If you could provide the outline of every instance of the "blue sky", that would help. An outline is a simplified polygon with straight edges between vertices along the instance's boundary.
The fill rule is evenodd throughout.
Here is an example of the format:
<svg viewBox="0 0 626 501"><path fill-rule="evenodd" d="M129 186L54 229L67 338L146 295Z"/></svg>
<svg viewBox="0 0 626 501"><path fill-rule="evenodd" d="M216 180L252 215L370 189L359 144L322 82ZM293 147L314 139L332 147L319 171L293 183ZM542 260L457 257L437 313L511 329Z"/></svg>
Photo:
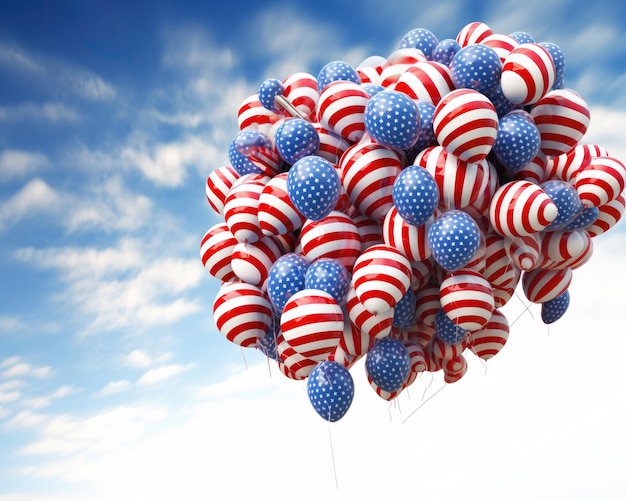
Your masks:
<svg viewBox="0 0 626 501"><path fill-rule="evenodd" d="M25 2L4 7L0 21L0 501L208 499L345 499L364 492L436 499L615 499L624 499L626 391L622 306L626 233L622 225L595 240L593 259L573 275L571 307L564 319L548 328L540 322L538 309L515 297L507 307L509 320L517 319L505 350L485 367L473 360L466 378L444 389L413 415L420 402L443 387L441 379L422 377L416 389L392 406L375 396L356 372L357 396L345 419L328 427L311 409L302 384L284 378L255 351L242 352L217 333L210 314L218 284L202 270L198 246L205 231L219 220L206 203L203 184L212 169L228 163L228 145L237 131L237 107L266 77L282 78L298 70L316 74L326 62L339 59L356 65L370 55L390 55L408 30L424 26L440 39L451 38L469 21L483 21L499 34L525 30L539 41L553 41L563 49L567 58L566 85L582 94L590 105L592 125L585 140L603 145L612 155L626 160L626 58L624 5L614 2L530 1L433 2L411 7L407 1L363 2L239 2L218 7L209 2Z"/></svg>

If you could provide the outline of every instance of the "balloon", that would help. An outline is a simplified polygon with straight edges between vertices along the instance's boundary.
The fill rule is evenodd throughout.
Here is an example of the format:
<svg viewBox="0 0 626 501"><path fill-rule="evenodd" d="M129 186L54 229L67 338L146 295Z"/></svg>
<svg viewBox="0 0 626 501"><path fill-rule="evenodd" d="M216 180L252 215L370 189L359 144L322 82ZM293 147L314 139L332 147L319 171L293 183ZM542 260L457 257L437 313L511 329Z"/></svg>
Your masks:
<svg viewBox="0 0 626 501"><path fill-rule="evenodd" d="M269 270L267 285L267 294L275 310L280 316L288 299L296 293L306 288L305 278L309 263L303 256L293 253L287 253L276 259Z"/></svg>
<svg viewBox="0 0 626 501"><path fill-rule="evenodd" d="M540 146L540 134L538 129L533 121L528 119L525 115L515 112L511 112L500 119L496 140L493 149L496 156L500 163L510 170L516 172L520 170L530 163L538 154Z"/></svg>
<svg viewBox="0 0 626 501"><path fill-rule="evenodd" d="M288 173L280 173L269 180L262 190L258 200L258 217L260 229L264 235L284 235L300 228L307 219L296 208L290 198L287 191L287 179Z"/></svg>
<svg viewBox="0 0 626 501"><path fill-rule="evenodd" d="M281 250L279 246L272 237L265 237L253 243L239 243L233 248L231 259L231 266L236 276L241 280L252 285L263 286L268 278L269 272L273 264L281 255Z"/></svg>
<svg viewBox="0 0 626 501"><path fill-rule="evenodd" d="M371 348L366 356L365 366L367 374L378 387L383 390L389 392L399 391L405 382L409 374L411 366L411 361L406 348L402 342L390 337L387 337L380 340Z"/></svg>
<svg viewBox="0 0 626 501"><path fill-rule="evenodd" d="M417 140L420 133L419 114L416 103L404 93L393 90L385 90L372 96L367 103L364 115L365 131L379 144L390 148L403 149L411 148Z"/></svg>
<svg viewBox="0 0 626 501"><path fill-rule="evenodd" d="M428 326L434 327L437 314L441 308L440 295L440 285L430 283L416 292L416 301L417 305L416 310L416 315L419 320Z"/></svg>
<svg viewBox="0 0 626 501"><path fill-rule="evenodd" d="M439 203L439 190L436 181L430 172L420 166L412 165L401 171L394 181L392 192L392 197L393 203L400 216L408 223L415 226L419 226L425 223L434 213L436 208Z"/></svg>
<svg viewBox="0 0 626 501"><path fill-rule="evenodd" d="M231 233L239 242L246 243L253 243L265 236L261 230L258 215L258 204L261 193L265 187L266 181L252 177L244 176L233 187L226 198L224 206L224 215L225 221Z"/></svg>
<svg viewBox="0 0 626 501"><path fill-rule="evenodd" d="M465 212L458 210L454 210L443 213L435 219L428 230L428 242L436 262L446 270L453 271L464 267L474 256L480 244L480 230L474 220Z"/></svg>
<svg viewBox="0 0 626 501"><path fill-rule="evenodd" d="M439 42L433 32L425 28L417 28L409 31L403 36L399 44L400 48L416 48L422 51L422 52L427 58L431 57L432 52Z"/></svg>
<svg viewBox="0 0 626 501"><path fill-rule="evenodd" d="M415 293L412 289L408 289L404 296L398 301L394 308L393 326L402 329L406 329L416 322L416 297Z"/></svg>
<svg viewBox="0 0 626 501"><path fill-rule="evenodd" d="M349 63L342 61L333 61L326 64L320 71L317 77L318 90L321 94L330 83L338 81L347 81L360 84L361 82L357 72Z"/></svg>
<svg viewBox="0 0 626 501"><path fill-rule="evenodd" d="M318 115L320 123L324 127L352 143L356 142L363 137L365 130L364 118L366 106L370 98L360 84L350 81L334 81L325 87L321 93L318 105Z"/></svg>
<svg viewBox="0 0 626 501"><path fill-rule="evenodd" d="M480 358L487 361L499 353L508 340L510 328L506 317L500 310L495 309L491 317L485 326L480 330L470 333L469 338L469 349L473 352Z"/></svg>
<svg viewBox="0 0 626 501"><path fill-rule="evenodd" d="M555 67L549 52L542 46L533 42L527 43L520 42L519 46L513 49L502 65L501 84L503 95L513 103L522 105L535 104L552 88L555 80Z"/></svg>
<svg viewBox="0 0 626 501"><path fill-rule="evenodd" d="M443 308L440 308L437 313L435 321L436 336L444 342L450 345L456 344L462 342L468 334L467 330L455 324L453 320L447 315Z"/></svg>
<svg viewBox="0 0 626 501"><path fill-rule="evenodd" d="M467 362L464 356L461 354L449 360L444 363L442 368L444 372L444 381L449 384L454 383L458 381L466 374L468 366Z"/></svg>
<svg viewBox="0 0 626 501"><path fill-rule="evenodd" d="M229 150L229 160L232 166L237 172L241 176L248 174L263 174L271 176L279 172L280 161L280 157L278 153L275 149L272 141L268 135L259 130L245 130L238 133L231 143Z"/></svg>
<svg viewBox="0 0 626 501"><path fill-rule="evenodd" d="M341 185L338 174L331 163L319 156L311 155L302 158L292 165L287 178L287 191L290 199L297 210L310 220L318 221L330 214L339 199Z"/></svg>
<svg viewBox="0 0 626 501"><path fill-rule="evenodd" d="M349 288L350 277L348 272L345 267L337 260L329 258L323 258L315 261L307 268L305 276L305 287L308 289L316 289L324 291L331 295L337 302L341 306L345 305L347 293Z"/></svg>
<svg viewBox="0 0 626 501"><path fill-rule="evenodd" d="M604 233L611 229L621 218L626 208L626 200L623 194L618 196L615 200L609 202L598 207L598 217L592 224L586 227L587 230L591 237L594 237Z"/></svg>
<svg viewBox="0 0 626 501"><path fill-rule="evenodd" d="M568 308L570 303L570 298L569 291L566 289L563 293L552 299L542 303L541 308L541 319L546 324L550 324L555 322L561 318L564 315Z"/></svg>
<svg viewBox="0 0 626 501"><path fill-rule="evenodd" d="M438 44L432 51L431 56L432 61L440 63L448 67L455 55L461 48L461 47L457 41L453 39L442 39Z"/></svg>
<svg viewBox="0 0 626 501"><path fill-rule="evenodd" d="M339 342L339 347L348 354L358 357L365 355L374 344L377 338L368 334L357 327L350 319L345 321L343 335Z"/></svg>
<svg viewBox="0 0 626 501"><path fill-rule="evenodd" d="M491 48L496 52L502 64L511 52L514 49L519 46L519 42L509 35L494 33L482 39L482 44Z"/></svg>
<svg viewBox="0 0 626 501"><path fill-rule="evenodd" d="M372 313L366 309L359 299L353 287L349 287L346 304L346 311L350 320L359 331L373 338L380 339L389 335L391 331L393 322L394 314L393 307L379 314Z"/></svg>
<svg viewBox="0 0 626 501"><path fill-rule="evenodd" d="M278 113L282 113L282 109L276 102L276 96L282 96L284 92L284 87L281 81L275 78L271 78L263 81L258 90L258 94L259 100L264 107L269 110Z"/></svg>
<svg viewBox="0 0 626 501"><path fill-rule="evenodd" d="M342 418L346 413L350 407L354 396L354 383L351 375L347 369L337 362L331 361L322 361L313 370L307 381L307 392L310 402L317 413L324 419L330 422L334 422Z"/></svg>
<svg viewBox="0 0 626 501"><path fill-rule="evenodd" d="M214 169L208 176L205 189L207 201L213 210L218 214L223 216L224 204L229 191L235 182L240 176L231 166L225 166Z"/></svg>
<svg viewBox="0 0 626 501"><path fill-rule="evenodd" d="M236 238L230 232L225 222L214 224L206 233L201 241L200 252L202 262L208 273L219 280L224 282L233 281L236 277L231 265L231 259L232 253L238 242Z"/></svg>
<svg viewBox="0 0 626 501"><path fill-rule="evenodd" d="M562 294L570 285L572 278L572 273L571 269L567 268L562 270L538 269L523 273L522 278L523 291L528 300L535 303L544 303Z"/></svg>
<svg viewBox="0 0 626 501"><path fill-rule="evenodd" d="M422 261L428 259L431 255L431 250L427 240L427 235L430 221L425 224L417 226L408 223L405 219L401 217L396 208L392 207L385 218L383 225L383 239L384 243L398 250L411 261Z"/></svg>
<svg viewBox="0 0 626 501"><path fill-rule="evenodd" d="M404 94L418 103L415 104L424 103L437 105L443 97L453 90L455 86L452 80L452 74L450 68L446 65L439 62L431 61L425 61L409 66L407 70L400 75L394 87L395 90Z"/></svg>
<svg viewBox="0 0 626 501"><path fill-rule="evenodd" d="M452 80L456 89L463 88L471 89L485 94L495 87L500 84L500 77L502 69L502 62L497 52L488 45L482 43L468 45L460 49L455 55L450 64Z"/></svg>
<svg viewBox="0 0 626 501"><path fill-rule="evenodd" d="M474 44L481 43L484 39L493 34L493 32L489 26L482 22L471 22L463 27L458 33L455 40L463 47Z"/></svg>
<svg viewBox="0 0 626 501"><path fill-rule="evenodd" d="M285 98L304 118L312 121L316 111L319 98L319 94L317 86L317 79L311 74L304 72L297 72L291 74L284 79L282 83L284 89L283 94Z"/></svg>
<svg viewBox="0 0 626 501"><path fill-rule="evenodd" d="M281 157L289 164L293 164L303 157L316 154L320 144L320 138L313 124L305 120L298 118L287 119L276 129L275 136L275 141L276 147Z"/></svg>
<svg viewBox="0 0 626 501"><path fill-rule="evenodd" d="M473 270L463 269L449 274L440 285L440 296L441 308L455 325L467 331L474 331L482 329L490 319L494 309L494 299L491 284L479 273Z"/></svg>
<svg viewBox="0 0 626 501"><path fill-rule="evenodd" d="M241 102L238 112L237 118L239 130L243 131L250 129L256 129L266 133L270 130L273 124L280 120L282 115L278 113L269 110L264 107L259 100L258 92L249 96Z"/></svg>
<svg viewBox="0 0 626 501"><path fill-rule="evenodd" d="M590 163L580 169L577 173L575 179L575 188L585 208L594 207L598 207L606 204L614 200L623 193L626 183L626 168L621 161L613 157L594 157Z"/></svg>
<svg viewBox="0 0 626 501"><path fill-rule="evenodd" d="M549 230L559 229L568 225L577 215L581 213L583 209L583 205L575 188L567 182L556 179L544 182L540 185L543 190L557 207L558 212L556 218L544 229Z"/></svg>

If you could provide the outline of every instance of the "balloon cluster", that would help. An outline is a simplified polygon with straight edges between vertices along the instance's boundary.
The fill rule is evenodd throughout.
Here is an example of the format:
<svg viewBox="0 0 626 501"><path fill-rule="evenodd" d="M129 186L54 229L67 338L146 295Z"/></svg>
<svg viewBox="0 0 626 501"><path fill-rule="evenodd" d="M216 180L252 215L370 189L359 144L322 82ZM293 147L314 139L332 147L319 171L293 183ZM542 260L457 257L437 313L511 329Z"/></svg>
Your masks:
<svg viewBox="0 0 626 501"><path fill-rule="evenodd" d="M391 400L414 382L419 373L442 371L446 383L454 383L466 374L468 353L486 360L499 353L509 337L509 323L501 311L520 283L527 300L541 305L541 319L549 325L567 312L572 274L592 256L592 239L615 226L625 210L626 167L599 145L582 142L590 121L589 106L578 93L564 86L565 56L557 44L536 42L529 33L497 34L481 21L465 25L455 38L440 40L424 27L409 31L389 57L371 56L356 67L342 61L329 62L316 76L303 72L262 82L257 92L243 101L238 111L239 130L228 148L229 165L217 168L207 177L206 200L223 221L210 228L201 241L201 259L207 271L223 283L214 301L214 319L219 331L233 344L262 350L288 379L306 380L310 403L323 419L335 422L347 412L355 393L350 368L365 356L365 376L380 398Z"/></svg>

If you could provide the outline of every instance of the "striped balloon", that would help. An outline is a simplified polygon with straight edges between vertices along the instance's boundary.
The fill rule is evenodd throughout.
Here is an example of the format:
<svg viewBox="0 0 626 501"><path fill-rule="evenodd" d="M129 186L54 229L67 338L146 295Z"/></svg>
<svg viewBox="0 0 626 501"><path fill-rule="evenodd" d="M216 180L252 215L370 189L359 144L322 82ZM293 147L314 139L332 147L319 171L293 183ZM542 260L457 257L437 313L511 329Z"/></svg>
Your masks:
<svg viewBox="0 0 626 501"><path fill-rule="evenodd" d="M307 219L298 211L289 197L287 190L287 173L282 173L273 177L264 187L259 197L258 204L258 217L260 229L264 235L283 235L294 231L302 226Z"/></svg>
<svg viewBox="0 0 626 501"><path fill-rule="evenodd" d="M509 35L493 33L483 39L481 43L493 49L499 57L503 64L505 60L511 52L511 51L519 46L519 42Z"/></svg>
<svg viewBox="0 0 626 501"><path fill-rule="evenodd" d="M607 156L608 157L601 157L593 158L588 165L581 168L576 175L575 182L575 186L579 196L585 208L602 206L616 199L623 192L626 185L626 168L622 162L616 158Z"/></svg>
<svg viewBox="0 0 626 501"><path fill-rule="evenodd" d="M409 355L411 363L411 373L413 377L410 375L405 387L410 385L414 381L418 374L426 370L426 356L423 347L417 342L413 340L405 340L403 342Z"/></svg>
<svg viewBox="0 0 626 501"><path fill-rule="evenodd" d="M493 290L489 282L478 272L468 269L464 269L450 273L440 286L440 300L442 309L454 324L467 331L481 330L489 320L494 310L494 303Z"/></svg>
<svg viewBox="0 0 626 501"><path fill-rule="evenodd" d="M369 96L360 84L350 81L334 81L326 86L320 96L318 107L318 117L321 125L337 134L350 142L357 142L365 133L364 115Z"/></svg>
<svg viewBox="0 0 626 501"><path fill-rule="evenodd" d="M570 263L575 263L589 252L591 244L591 238L587 232L583 231L556 231L546 232L542 235L541 242L541 254L551 260L556 264L565 262Z"/></svg>
<svg viewBox="0 0 626 501"><path fill-rule="evenodd" d="M374 245L383 243L382 228L381 224L377 221L357 213L352 219L358 230L361 242L361 252Z"/></svg>
<svg viewBox="0 0 626 501"><path fill-rule="evenodd" d="M574 185L576 176L579 170L589 164L593 158L610 156L603 147L593 144L582 143L577 145L570 151L551 158L546 168L548 178L557 178Z"/></svg>
<svg viewBox="0 0 626 501"><path fill-rule="evenodd" d="M486 183L491 175L490 165L486 160L470 164L451 154L443 146L433 146L421 151L414 160L414 164L425 168L433 177L436 181L440 197L440 205L445 209L462 209L472 204L478 200L486 188Z"/></svg>
<svg viewBox="0 0 626 501"><path fill-rule="evenodd" d="M287 300L280 318L281 331L286 342L297 352L307 358L318 361L325 360L328 355L333 352L343 335L344 321L342 308L330 294L316 289L305 289L297 292Z"/></svg>
<svg viewBox="0 0 626 501"><path fill-rule="evenodd" d="M346 306L346 310L350 320L361 333L376 339L381 339L389 335L391 332L394 315L393 308L376 315L368 311L358 298L354 287L350 287L347 294Z"/></svg>
<svg viewBox="0 0 626 501"><path fill-rule="evenodd" d="M350 272L361 251L361 242L358 229L350 217L338 211L332 211L328 216L318 221L307 220L303 226L300 235L300 242L302 246L302 254L311 262L321 258L330 258L338 260Z"/></svg>
<svg viewBox="0 0 626 501"><path fill-rule="evenodd" d="M590 122L590 113L588 103L576 92L569 89L556 89L549 92L534 105L531 111L531 115L540 133L540 148L546 156L556 156L567 153L575 147L585 134Z"/></svg>
<svg viewBox="0 0 626 501"><path fill-rule="evenodd" d="M467 361L464 356L461 354L452 359L445 362L442 367L444 374L444 381L449 384L454 383L458 381L466 374L468 367Z"/></svg>
<svg viewBox="0 0 626 501"><path fill-rule="evenodd" d="M542 46L536 43L524 43L513 49L502 65L501 86L504 95L511 103L522 105L535 104L551 89L554 83L556 70L552 58L547 50Z"/></svg>
<svg viewBox="0 0 626 501"><path fill-rule="evenodd" d="M317 112L317 107L319 99L317 80L313 75L305 72L297 72L286 77L282 82L284 88L283 95L291 105L297 109L303 117L311 121L315 119Z"/></svg>
<svg viewBox="0 0 626 501"><path fill-rule="evenodd" d="M281 334L278 345L279 358L277 361L279 369L283 375L291 379L301 381L309 377L315 367L317 366L318 362L308 358L299 353L286 342Z"/></svg>
<svg viewBox="0 0 626 501"><path fill-rule="evenodd" d="M456 37L456 40L462 48L468 45L480 43L493 34L492 29L486 24L482 22L471 22L463 27Z"/></svg>
<svg viewBox="0 0 626 501"><path fill-rule="evenodd" d="M416 291L416 313L417 319L427 326L434 327L437 314L441 307L440 294L440 286L435 284L429 284Z"/></svg>
<svg viewBox="0 0 626 501"><path fill-rule="evenodd" d="M509 286L503 285L494 287L494 304L495 308L503 308L514 296L517 285L519 283L521 276L521 272L515 283Z"/></svg>
<svg viewBox="0 0 626 501"><path fill-rule="evenodd" d="M505 315L500 310L495 309L487 324L480 330L469 334L469 349L479 357L484 360L488 360L498 354L507 342L509 335L510 329L508 321Z"/></svg>
<svg viewBox="0 0 626 501"><path fill-rule="evenodd" d="M416 342L425 350L430 341L436 332L434 327L428 326L417 319L414 325L404 331L404 335L407 340Z"/></svg>
<svg viewBox="0 0 626 501"><path fill-rule="evenodd" d="M243 100L238 110L238 122L239 130L256 129L268 134L272 127L282 116L282 115L269 110L264 107L259 100L258 93L256 93Z"/></svg>
<svg viewBox="0 0 626 501"><path fill-rule="evenodd" d="M503 236L518 237L532 234L543 230L557 217L558 213L557 207L547 194L538 186L529 181L521 180L515 180L502 185L496 192L492 198L489 210L489 217L494 230Z"/></svg>
<svg viewBox="0 0 626 501"><path fill-rule="evenodd" d="M208 273L219 280L226 282L235 280L236 276L232 269L231 260L232 253L238 242L232 234L225 223L221 222L214 225L206 232L201 242L200 251L201 259L204 266Z"/></svg>
<svg viewBox="0 0 626 501"><path fill-rule="evenodd" d="M534 269L539 261L541 242L539 234L538 233L517 237L504 237L504 247L508 257L511 261L512 265L521 270L528 271Z"/></svg>
<svg viewBox="0 0 626 501"><path fill-rule="evenodd" d="M534 183L535 184L540 184L549 177L548 172L549 165L553 159L551 158L547 158L545 154L540 150L534 158L527 164L523 167L515 172L513 176L515 180L526 180Z"/></svg>
<svg viewBox="0 0 626 501"><path fill-rule="evenodd" d="M221 287L216 296L213 307L213 317L218 330L230 341L243 347L255 347L258 343L270 330L272 315L272 308L269 300L260 288L253 285L241 282L229 282Z"/></svg>
<svg viewBox="0 0 626 501"><path fill-rule="evenodd" d="M224 217L229 229L233 235L239 242L247 243L252 243L265 236L261 229L258 216L258 204L260 196L266 184L262 181L254 179L247 179L246 175L233 186L226 198L224 208Z"/></svg>
<svg viewBox="0 0 626 501"><path fill-rule="evenodd" d="M435 335L431 340L426 350L430 357L435 361L438 366L443 367L445 361L454 359L456 357L462 354L467 345L467 340L465 339L456 343L448 343L442 340L439 335Z"/></svg>
<svg viewBox="0 0 626 501"><path fill-rule="evenodd" d="M376 338L361 330L348 318L344 324L343 334L339 342L339 347L346 352L346 353L357 357L364 356L375 343Z"/></svg>
<svg viewBox="0 0 626 501"><path fill-rule="evenodd" d="M599 213L597 219L590 225L586 229L592 238L608 231L620 220L626 209L626 200L623 194L612 201L598 207Z"/></svg>
<svg viewBox="0 0 626 501"><path fill-rule="evenodd" d="M450 67L434 61L423 61L410 66L399 78L395 85L394 90L404 93L412 99L431 103L436 106L441 100L445 96L454 89Z"/></svg>
<svg viewBox="0 0 626 501"><path fill-rule="evenodd" d="M338 166L340 170L342 184L351 202L359 213L375 220L382 220L393 204L392 195L393 183L402 170L402 165L396 154L388 148L377 144L363 144L359 143L350 147L343 155Z"/></svg>
<svg viewBox="0 0 626 501"><path fill-rule="evenodd" d="M412 271L412 276L411 289L416 291L426 286L429 282L431 278L433 270L434 265L431 259L420 261L411 261Z"/></svg>
<svg viewBox="0 0 626 501"><path fill-rule="evenodd" d="M511 262L505 247L505 238L498 234L492 233L485 237L485 268L483 275L490 283L492 287L507 286L516 283L519 279L520 271Z"/></svg>
<svg viewBox="0 0 626 501"><path fill-rule="evenodd" d="M401 252L394 248L385 244L379 244L371 247L362 253L357 259L354 265L352 278L354 283L355 291L360 301L368 311L374 314L380 314L394 307L405 294L410 287L412 271L410 262Z"/></svg>
<svg viewBox="0 0 626 501"><path fill-rule="evenodd" d="M320 123L315 123L314 126L318 134L320 140L320 144L317 153L317 155L329 161L334 165L337 165L344 153L351 145L347 140L325 128Z"/></svg>
<svg viewBox="0 0 626 501"><path fill-rule="evenodd" d="M268 278L269 271L273 264L281 255L281 249L272 237L265 237L254 243L238 243L232 251L231 264L234 274L241 280L252 285L263 286Z"/></svg>
<svg viewBox="0 0 626 501"><path fill-rule="evenodd" d="M462 160L471 163L475 163L484 160L491 150L495 142L498 128L498 115L494 106L486 96L473 89L461 88L449 92L436 106L433 119L433 129L438 142L450 153Z"/></svg>
<svg viewBox="0 0 626 501"><path fill-rule="evenodd" d="M369 56L356 67L356 70L361 80L361 84L366 84L379 85L381 80L381 74L384 68L387 64L387 60L382 56Z"/></svg>
<svg viewBox="0 0 626 501"><path fill-rule="evenodd" d="M543 303L555 298L567 290L571 282L572 276L572 270L568 268L561 270L540 269L524 272L522 276L522 285L524 293L527 299L534 303Z"/></svg>
<svg viewBox="0 0 626 501"><path fill-rule="evenodd" d="M431 250L427 240L428 225L415 226L408 223L402 218L395 207L392 207L385 218L383 223L382 232L383 240L385 244L398 250L411 261L422 261L428 259L431 255Z"/></svg>
<svg viewBox="0 0 626 501"><path fill-rule="evenodd" d="M219 215L223 215L225 201L228 193L237 179L240 177L234 168L230 166L223 166L217 168L210 173L207 179L205 190L207 200L212 209Z"/></svg>

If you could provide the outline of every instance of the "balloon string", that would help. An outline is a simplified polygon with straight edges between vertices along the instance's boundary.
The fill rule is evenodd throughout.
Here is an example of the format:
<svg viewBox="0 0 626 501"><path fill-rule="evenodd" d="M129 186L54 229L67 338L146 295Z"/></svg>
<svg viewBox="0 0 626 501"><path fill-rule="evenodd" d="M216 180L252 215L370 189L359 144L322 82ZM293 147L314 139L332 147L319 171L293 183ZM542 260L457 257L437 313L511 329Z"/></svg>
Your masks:
<svg viewBox="0 0 626 501"><path fill-rule="evenodd" d="M336 489L339 490L338 480L337 473L335 458L333 444L332 435L330 426L330 422L328 422L327 425L329 439L330 451L334 477L335 485ZM330 418L330 410L329 412L329 420Z"/></svg>
<svg viewBox="0 0 626 501"><path fill-rule="evenodd" d="M268 357L266 356L267 365L269 377L272 378L272 373L270 361L270 357Z"/></svg>
<svg viewBox="0 0 626 501"><path fill-rule="evenodd" d="M524 314L529 313L532 319L534 320L534 315L533 315L531 310L530 309L533 303L525 304L516 291L515 295L518 299L524 306L525 307L524 309L518 316L510 325L511 328Z"/></svg>
<svg viewBox="0 0 626 501"><path fill-rule="evenodd" d="M445 384L442 386L425 400L415 409L401 422L403 424L410 418L420 409L433 398L444 389L447 385Z"/></svg>
<svg viewBox="0 0 626 501"><path fill-rule="evenodd" d="M245 356L243 347L240 348L242 357L246 371L249 369L248 366L247 361Z"/></svg>

